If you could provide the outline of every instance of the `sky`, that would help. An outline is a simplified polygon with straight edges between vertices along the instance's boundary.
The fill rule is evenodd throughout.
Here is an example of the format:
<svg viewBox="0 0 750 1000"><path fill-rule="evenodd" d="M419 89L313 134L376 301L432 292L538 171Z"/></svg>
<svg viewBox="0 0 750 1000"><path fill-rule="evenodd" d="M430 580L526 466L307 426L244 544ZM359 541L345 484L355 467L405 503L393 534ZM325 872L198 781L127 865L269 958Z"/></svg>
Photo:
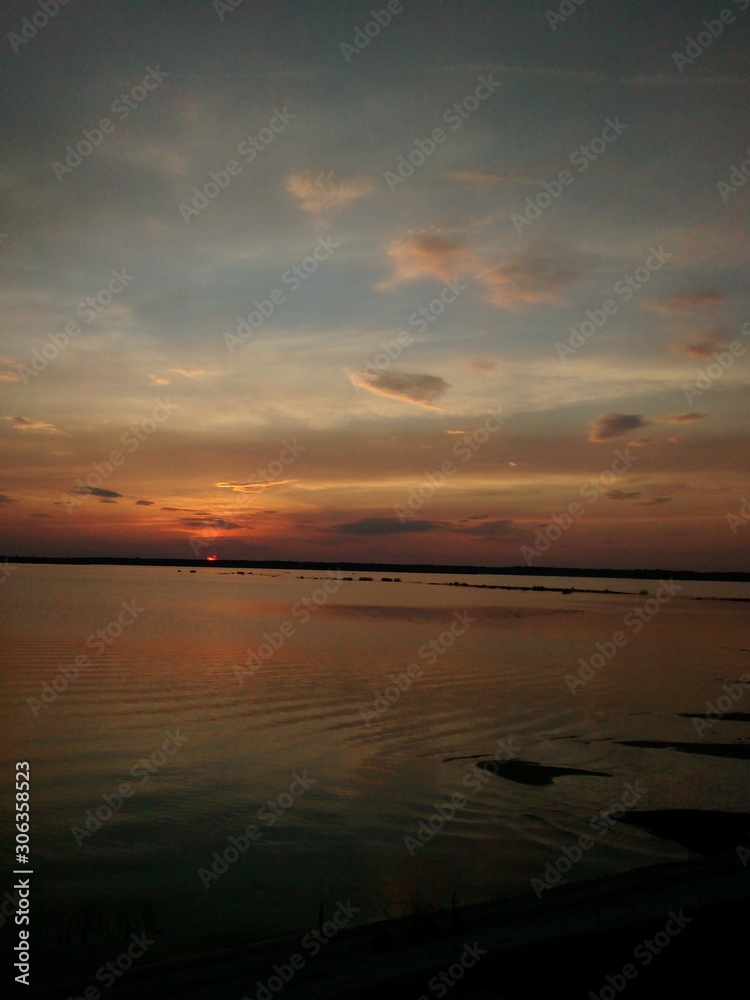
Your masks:
<svg viewBox="0 0 750 1000"><path fill-rule="evenodd" d="M750 141L750 0L527 2L206 0L17 2L4 4L0 22L3 141L0 145L0 278L3 300L0 351L0 554L178 557L715 570L746 570L750 551L748 456Z"/></svg>

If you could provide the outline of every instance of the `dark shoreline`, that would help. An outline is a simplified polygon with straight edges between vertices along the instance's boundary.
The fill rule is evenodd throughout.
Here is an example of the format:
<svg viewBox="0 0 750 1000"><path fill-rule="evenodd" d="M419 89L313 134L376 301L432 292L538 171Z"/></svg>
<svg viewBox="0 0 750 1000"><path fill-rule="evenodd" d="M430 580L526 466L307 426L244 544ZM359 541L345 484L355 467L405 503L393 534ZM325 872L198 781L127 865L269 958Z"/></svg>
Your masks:
<svg viewBox="0 0 750 1000"><path fill-rule="evenodd" d="M50 557L42 556L0 555L0 562L16 564L155 566L189 568L267 569L327 571L346 570L357 572L387 572L472 575L602 578L649 580L669 579L691 581L750 582L750 572L695 571L662 569L634 569L630 570L586 568L531 567L526 566L492 567L447 564L443 565L420 564L364 563L343 560L327 562L301 560L297 561L218 559L210 563L205 559L185 559L81 556Z"/></svg>
<svg viewBox="0 0 750 1000"><path fill-rule="evenodd" d="M486 953L476 967L450 989L453 1000L536 1000L551 993L585 997L607 985L607 976L618 976L626 963L637 966L636 981L628 983L627 996L705 1000L717 996L730 1000L746 996L746 942L749 929L750 868L744 867L734 850L719 855L669 862L556 886L538 898L533 891L494 901L400 917L343 929L281 992L289 1000L407 1000L444 995L428 985L438 973L454 964L467 944L477 943ZM267 982L274 965L287 965L292 954L300 951L300 933L279 938L153 964L128 973L114 993L126 1000L256 1000L258 984ZM634 950L662 932L674 913L685 916L684 927L649 961L634 961ZM34 1000L50 1000L61 995L62 982L30 990ZM63 990L75 997L83 984L68 983ZM721 967L722 990L715 993L717 964ZM728 984L742 983L737 992Z"/></svg>

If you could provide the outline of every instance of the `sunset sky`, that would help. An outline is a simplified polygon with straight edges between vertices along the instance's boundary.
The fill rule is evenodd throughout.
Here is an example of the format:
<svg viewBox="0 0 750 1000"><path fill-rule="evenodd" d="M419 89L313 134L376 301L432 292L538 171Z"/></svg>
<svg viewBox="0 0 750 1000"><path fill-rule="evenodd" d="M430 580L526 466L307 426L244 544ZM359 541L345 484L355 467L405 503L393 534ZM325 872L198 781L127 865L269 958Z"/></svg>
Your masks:
<svg viewBox="0 0 750 1000"><path fill-rule="evenodd" d="M0 162L0 280L2 284L0 554L304 559L521 565L542 537L533 565L738 570L748 568L750 524L729 524L749 497L748 454L750 163L750 0L584 3L579 7L542 2L289 2L283 0L115 2L72 0L47 19L37 1L6 3L0 23L4 137Z"/></svg>

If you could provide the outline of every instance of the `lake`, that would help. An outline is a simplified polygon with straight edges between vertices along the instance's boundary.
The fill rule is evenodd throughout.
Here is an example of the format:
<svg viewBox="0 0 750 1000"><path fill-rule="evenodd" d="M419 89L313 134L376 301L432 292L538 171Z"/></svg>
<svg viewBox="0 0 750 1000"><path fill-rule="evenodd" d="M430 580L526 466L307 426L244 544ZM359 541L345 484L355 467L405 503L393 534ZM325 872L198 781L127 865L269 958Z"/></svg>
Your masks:
<svg viewBox="0 0 750 1000"><path fill-rule="evenodd" d="M355 924L447 905L538 892L545 879L565 882L689 856L682 847L601 815L636 796L637 807L750 810L747 761L622 745L619 741L734 742L747 736L747 722L723 720L701 726L677 713L706 712L708 702L750 712L750 688L737 682L750 668L747 604L727 599L750 596L748 585L692 582L400 574L400 582L382 582L383 574L340 573L202 568L21 565L0 587L4 626L0 731L6 803L15 761L29 760L31 773L32 940L36 960L46 963L65 948L65 972L85 974L116 955L122 935L147 928L153 939L148 962L309 929L350 900ZM506 760L570 769L549 782L532 770L534 784L501 776ZM599 817L593 846L567 867L556 862ZM575 589L570 592L485 589L476 584ZM2 810L3 842L14 836L9 807ZM495 757L499 774L476 766Z"/></svg>

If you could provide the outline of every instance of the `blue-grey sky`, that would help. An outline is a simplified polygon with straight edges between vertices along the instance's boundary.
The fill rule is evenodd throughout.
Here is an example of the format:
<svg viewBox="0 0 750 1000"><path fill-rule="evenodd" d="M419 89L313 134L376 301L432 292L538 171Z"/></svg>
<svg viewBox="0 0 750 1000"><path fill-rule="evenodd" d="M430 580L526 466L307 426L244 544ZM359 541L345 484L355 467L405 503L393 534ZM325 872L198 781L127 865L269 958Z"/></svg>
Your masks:
<svg viewBox="0 0 750 1000"><path fill-rule="evenodd" d="M25 2L7 3L0 21L3 135L0 164L0 273L4 302L0 354L1 550L34 554L198 555L548 565L745 569L748 553L747 391L750 320L747 279L750 138L748 128L750 0L671 2L352 2Z"/></svg>

